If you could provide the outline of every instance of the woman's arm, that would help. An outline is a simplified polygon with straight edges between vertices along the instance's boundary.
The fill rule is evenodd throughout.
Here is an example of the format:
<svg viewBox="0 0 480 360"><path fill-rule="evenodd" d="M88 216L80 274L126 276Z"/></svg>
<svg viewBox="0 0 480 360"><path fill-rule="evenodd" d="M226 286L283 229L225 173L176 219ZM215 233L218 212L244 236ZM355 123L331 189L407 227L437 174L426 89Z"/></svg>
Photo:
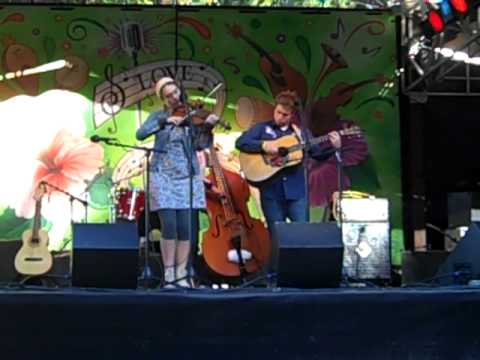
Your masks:
<svg viewBox="0 0 480 360"><path fill-rule="evenodd" d="M136 132L136 138L140 141L145 139L160 130L165 126L167 118L167 112L154 112L149 115L147 119Z"/></svg>

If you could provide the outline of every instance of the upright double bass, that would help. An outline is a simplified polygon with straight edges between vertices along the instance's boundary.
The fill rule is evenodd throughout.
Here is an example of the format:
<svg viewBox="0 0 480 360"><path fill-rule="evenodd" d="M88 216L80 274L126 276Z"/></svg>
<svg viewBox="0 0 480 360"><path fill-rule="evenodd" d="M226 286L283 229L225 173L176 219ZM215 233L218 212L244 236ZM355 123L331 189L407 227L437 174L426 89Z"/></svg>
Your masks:
<svg viewBox="0 0 480 360"><path fill-rule="evenodd" d="M225 279L243 279L250 274L258 272L266 264L270 257L271 243L268 231L261 221L250 216L248 211L247 202L250 196L249 186L245 180L238 174L221 167L216 151L213 144L210 148L210 159L212 171L209 177L210 182L218 188L219 193L215 195L207 193L207 210L210 221L210 226L203 236L202 249L204 259L208 267L218 275ZM228 255L233 249L239 256L241 250L245 250L252 254L250 258L234 262L228 259Z"/></svg>

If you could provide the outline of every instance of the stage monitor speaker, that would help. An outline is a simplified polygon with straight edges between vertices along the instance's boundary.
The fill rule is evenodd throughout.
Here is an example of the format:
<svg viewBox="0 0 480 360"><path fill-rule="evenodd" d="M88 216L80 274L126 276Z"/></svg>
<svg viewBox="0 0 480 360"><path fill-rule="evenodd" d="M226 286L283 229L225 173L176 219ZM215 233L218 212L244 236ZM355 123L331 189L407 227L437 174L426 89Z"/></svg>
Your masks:
<svg viewBox="0 0 480 360"><path fill-rule="evenodd" d="M469 226L471 222L472 196L471 192L448 192L450 193L441 192L439 193L433 193L429 195L429 205L427 214L428 216L427 222L435 224L442 228L454 228L462 226Z"/></svg>
<svg viewBox="0 0 480 360"><path fill-rule="evenodd" d="M402 284L407 285L428 281L436 276L440 265L445 261L449 254L447 251L434 251L421 251L417 252L405 251L402 254Z"/></svg>
<svg viewBox="0 0 480 360"><path fill-rule="evenodd" d="M343 244L340 230L335 223L292 223L278 222L273 225L272 234L273 245L272 260L273 271L277 272L277 286L301 288L329 288L338 287L341 280L343 253Z"/></svg>
<svg viewBox="0 0 480 360"><path fill-rule="evenodd" d="M132 223L118 223L114 224L73 224L72 285L78 287L111 288L137 288L137 282L139 247L139 239L136 224Z"/></svg>
<svg viewBox="0 0 480 360"><path fill-rule="evenodd" d="M464 237L460 240L454 249L447 258L445 262L440 266L436 275L438 283L443 285L460 284L464 284L473 279L480 280L480 230L478 222L472 222Z"/></svg>

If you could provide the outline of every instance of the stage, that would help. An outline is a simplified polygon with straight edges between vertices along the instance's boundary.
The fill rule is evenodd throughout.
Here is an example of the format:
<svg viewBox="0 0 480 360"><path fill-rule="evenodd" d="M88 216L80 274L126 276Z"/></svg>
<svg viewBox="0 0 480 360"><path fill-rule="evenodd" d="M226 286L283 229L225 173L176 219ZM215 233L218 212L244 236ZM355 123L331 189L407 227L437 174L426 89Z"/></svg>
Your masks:
<svg viewBox="0 0 480 360"><path fill-rule="evenodd" d="M225 290L199 289L112 290L102 289L91 290L71 288L55 289L11 286L0 289L1 334L0 341L3 357L11 359L66 359L90 357L96 359L272 359L475 359L480 353L478 322L480 315L480 288L459 287L437 288L347 288L306 290L277 288L273 289L257 288Z"/></svg>

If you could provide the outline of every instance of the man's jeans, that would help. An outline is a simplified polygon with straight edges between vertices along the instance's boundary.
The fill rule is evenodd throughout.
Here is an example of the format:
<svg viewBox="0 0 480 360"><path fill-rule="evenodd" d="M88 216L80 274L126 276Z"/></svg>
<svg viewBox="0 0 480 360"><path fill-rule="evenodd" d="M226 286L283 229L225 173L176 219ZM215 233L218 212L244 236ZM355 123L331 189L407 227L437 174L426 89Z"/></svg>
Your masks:
<svg viewBox="0 0 480 360"><path fill-rule="evenodd" d="M275 222L284 222L288 219L293 222L308 222L309 218L308 214L308 210L306 207L306 199L304 198L294 200L276 199L265 198L261 197L262 210L265 216L269 231L271 232L272 227Z"/></svg>

